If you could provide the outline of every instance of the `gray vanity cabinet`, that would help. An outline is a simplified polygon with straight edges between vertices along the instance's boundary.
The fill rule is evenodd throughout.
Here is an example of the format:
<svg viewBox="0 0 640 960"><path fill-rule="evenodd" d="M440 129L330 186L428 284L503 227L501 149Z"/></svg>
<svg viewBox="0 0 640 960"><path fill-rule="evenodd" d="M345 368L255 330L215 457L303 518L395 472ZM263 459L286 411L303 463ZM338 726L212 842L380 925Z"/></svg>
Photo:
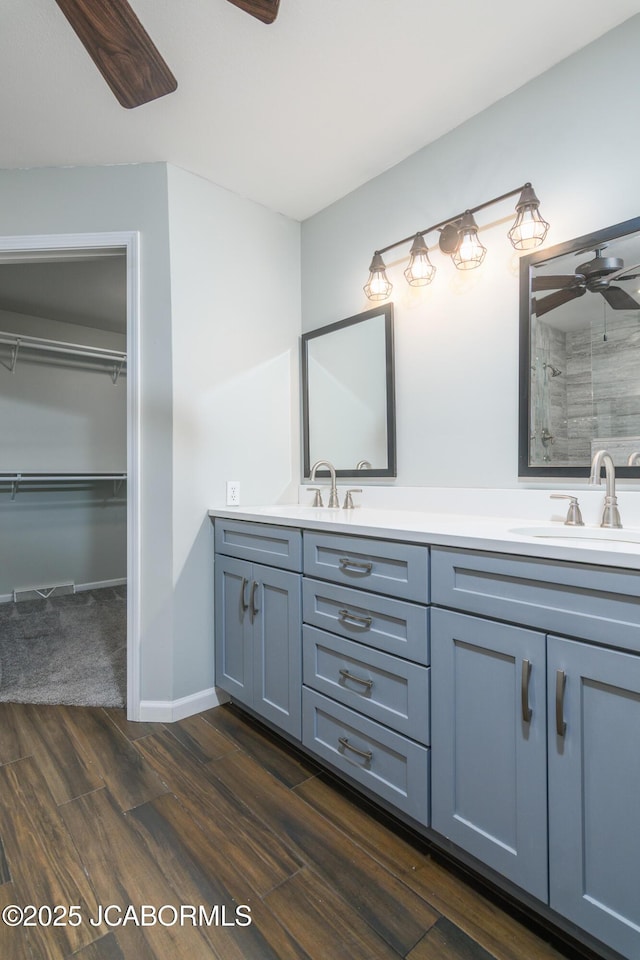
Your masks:
<svg viewBox="0 0 640 960"><path fill-rule="evenodd" d="M549 779L549 866L551 907L628 958L640 957L640 657L628 653L595 647L555 636L548 637Z"/></svg>
<svg viewBox="0 0 640 960"><path fill-rule="evenodd" d="M305 749L451 852L491 869L494 882L506 877L506 886L557 924L609 957L640 958L640 571L459 548L437 547L215 518L216 681L230 696L302 744Z"/></svg>
<svg viewBox="0 0 640 960"><path fill-rule="evenodd" d="M435 604L460 606L468 613L432 609L432 823L439 833L549 905L553 911L630 960L640 955L640 572L459 550L432 550L432 599ZM489 612L517 623L488 619ZM548 896L544 874L548 867Z"/></svg>
<svg viewBox="0 0 640 960"><path fill-rule="evenodd" d="M246 706L271 723L297 739L301 737L301 573L224 554L217 550L215 560L215 646L216 684L230 694L233 699ZM300 531L232 521L216 521L216 545L230 552L236 550L245 556L258 555L294 567L301 562ZM241 526L237 544L231 541L229 525Z"/></svg>
<svg viewBox="0 0 640 960"><path fill-rule="evenodd" d="M424 826L429 825L429 685L428 548L366 538L304 531L303 630L303 745L341 774L356 782L389 806Z"/></svg>
<svg viewBox="0 0 640 960"><path fill-rule="evenodd" d="M434 829L541 900L547 901L547 786L545 637L542 633L449 611L432 609L432 825Z"/></svg>

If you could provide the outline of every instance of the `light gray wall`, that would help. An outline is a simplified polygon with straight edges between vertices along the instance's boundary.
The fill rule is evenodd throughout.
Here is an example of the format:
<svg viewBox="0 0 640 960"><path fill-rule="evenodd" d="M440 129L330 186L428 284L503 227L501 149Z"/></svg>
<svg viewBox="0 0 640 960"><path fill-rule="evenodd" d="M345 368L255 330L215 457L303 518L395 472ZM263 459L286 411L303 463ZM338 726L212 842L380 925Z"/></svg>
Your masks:
<svg viewBox="0 0 640 960"><path fill-rule="evenodd" d="M206 509L224 501L224 480L240 480L244 503L292 497L299 478L298 341L300 330L299 225L199 178L161 163L124 166L16 171L0 171L0 235L137 230L141 235L141 460L142 542L141 546L142 700L168 701L204 690L213 683L213 634L211 532Z"/></svg>
<svg viewBox="0 0 640 960"><path fill-rule="evenodd" d="M91 168L67 168L0 171L0 235L20 235L141 231L141 407L142 511L141 576L142 699L171 700L173 687L172 655L173 637L172 614L172 397L170 279L166 164L142 164Z"/></svg>
<svg viewBox="0 0 640 960"><path fill-rule="evenodd" d="M22 349L14 373L0 367L0 396L2 431L0 447L0 472L127 472L126 432L126 372L113 384L110 368L102 363L81 363L78 358L65 357ZM0 311L0 331L122 351L126 350L125 336L78 325ZM0 360L10 360L10 347L0 346Z"/></svg>
<svg viewBox="0 0 640 960"><path fill-rule="evenodd" d="M72 583L80 587L126 578L126 499L121 494L114 498L113 485L107 482L78 490L49 488L46 492L30 490L26 485L20 489L12 502L10 489L3 487L0 496L0 598L10 601L14 590L49 587L58 584Z"/></svg>
<svg viewBox="0 0 640 960"><path fill-rule="evenodd" d="M171 165L168 169L172 288L173 357L173 564L175 635L174 656L174 699L213 684L213 531L206 510L225 501L225 481L239 480L242 504L273 502L294 498L299 477L298 344L300 329L299 224Z"/></svg>
<svg viewBox="0 0 640 960"><path fill-rule="evenodd" d="M305 222L302 229L303 329L310 330L371 307L362 290L373 251L531 180L540 198L542 214L551 222L548 246L639 215L640 193L637 176L640 129L634 121L633 91L640 87L640 16L635 17L445 136ZM479 226L498 218L503 221L479 234L488 251L483 268L463 274L437 250L431 256L438 271L430 288L409 288L402 275L409 248L388 254L389 278L394 282L399 484L421 486L517 487L518 317L518 259L505 236L513 217L511 201L477 216Z"/></svg>
<svg viewBox="0 0 640 960"><path fill-rule="evenodd" d="M60 360L56 355L21 351L14 373L0 366L0 408L1 414L0 473L74 473L126 472L126 374L113 384L109 366ZM126 484L114 498L113 484L103 483L81 489L51 486L45 493L25 483L12 500L12 487L0 484L0 596L9 597L14 590L66 582L82 585L126 578ZM125 351L125 336L53 320L0 311L0 331ZM10 347L0 347L0 360L10 360Z"/></svg>

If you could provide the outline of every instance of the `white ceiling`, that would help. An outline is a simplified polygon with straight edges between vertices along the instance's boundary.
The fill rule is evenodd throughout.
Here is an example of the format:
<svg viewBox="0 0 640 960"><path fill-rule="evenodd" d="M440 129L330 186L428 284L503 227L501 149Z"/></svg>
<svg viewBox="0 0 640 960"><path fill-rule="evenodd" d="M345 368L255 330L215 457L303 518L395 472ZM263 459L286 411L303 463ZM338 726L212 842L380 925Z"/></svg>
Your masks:
<svg viewBox="0 0 640 960"><path fill-rule="evenodd" d="M53 0L2 0L0 7L0 168L168 161L296 219L304 219L395 164L639 11L638 0L539 0L534 4L502 0L282 0L277 21L268 27L224 0L130 0L135 10L179 81L176 93L128 112L116 101Z"/></svg>

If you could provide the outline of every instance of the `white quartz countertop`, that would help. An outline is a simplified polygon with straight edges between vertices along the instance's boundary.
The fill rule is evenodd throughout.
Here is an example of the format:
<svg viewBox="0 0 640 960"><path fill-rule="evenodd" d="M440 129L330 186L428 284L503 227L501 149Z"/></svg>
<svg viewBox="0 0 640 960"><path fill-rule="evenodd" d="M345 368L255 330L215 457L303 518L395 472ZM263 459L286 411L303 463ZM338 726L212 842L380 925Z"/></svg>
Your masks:
<svg viewBox="0 0 640 960"><path fill-rule="evenodd" d="M352 510L320 508L291 504L290 505L212 508L208 516L296 527L306 529L452 547L481 550L640 570L640 528L628 528L608 533L593 525L575 529L565 527L562 522L548 521L535 522L530 519L413 511L398 509L356 507ZM616 539L599 539L604 534Z"/></svg>

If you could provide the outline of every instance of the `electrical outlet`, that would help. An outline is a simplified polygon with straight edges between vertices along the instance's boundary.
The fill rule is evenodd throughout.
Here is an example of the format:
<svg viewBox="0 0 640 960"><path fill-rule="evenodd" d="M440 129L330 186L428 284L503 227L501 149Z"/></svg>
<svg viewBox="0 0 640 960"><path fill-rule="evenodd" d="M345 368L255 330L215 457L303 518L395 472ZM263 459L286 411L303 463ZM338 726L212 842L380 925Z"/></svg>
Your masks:
<svg viewBox="0 0 640 960"><path fill-rule="evenodd" d="M226 505L231 506L235 506L240 504L240 485L239 481L228 480L226 483Z"/></svg>

